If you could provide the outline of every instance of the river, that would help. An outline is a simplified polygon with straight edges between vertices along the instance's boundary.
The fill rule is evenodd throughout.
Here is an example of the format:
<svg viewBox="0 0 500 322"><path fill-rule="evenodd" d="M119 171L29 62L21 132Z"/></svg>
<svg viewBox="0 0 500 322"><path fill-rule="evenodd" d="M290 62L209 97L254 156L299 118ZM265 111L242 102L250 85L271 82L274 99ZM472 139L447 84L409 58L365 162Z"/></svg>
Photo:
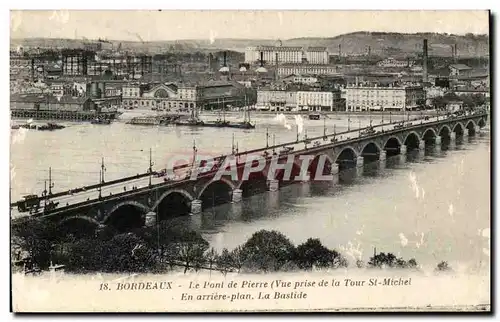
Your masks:
<svg viewBox="0 0 500 322"><path fill-rule="evenodd" d="M215 249L233 248L243 243L255 232L261 229L277 230L285 234L296 244L304 242L309 237L319 238L326 246L343 251L350 257L367 260L376 247L377 252L392 252L407 259L414 258L421 264L434 266L443 259L456 266L475 267L489 262L490 192L490 135L488 127L483 129L480 136L470 138L463 144L458 141L456 147L438 152L427 148L425 155L409 156L406 162L388 158L385 169L373 169L363 176L354 178L351 183L332 186L325 183L307 183L286 187L276 193L266 193L245 199L239 204L227 204L206 211L200 215L181 218L194 228L201 231ZM101 158L104 158L106 180L145 172L149 165L150 147L155 169L164 168L173 157L180 155L190 158L195 144L199 155L213 156L230 153L234 136L235 144L240 151L266 146L266 133L270 133L268 143L283 143L295 140L297 132L293 115L286 115L286 123L272 115L256 115L253 120L257 125L255 130L240 130L209 128L169 127L153 127L128 125L123 121L135 115L129 112L121 116L123 120L109 125L95 125L80 123L61 123L68 127L58 131L11 130L11 197L14 201L27 194L40 194L48 177L48 168L52 167L53 192L99 182ZM331 115L324 121L303 120L304 129L300 135L310 137L322 135L326 126L327 133L347 130L348 120L346 115ZM380 116L356 115L351 117L351 129L381 122ZM392 115L393 120L405 117ZM236 120L237 116L232 115L228 120Z"/></svg>

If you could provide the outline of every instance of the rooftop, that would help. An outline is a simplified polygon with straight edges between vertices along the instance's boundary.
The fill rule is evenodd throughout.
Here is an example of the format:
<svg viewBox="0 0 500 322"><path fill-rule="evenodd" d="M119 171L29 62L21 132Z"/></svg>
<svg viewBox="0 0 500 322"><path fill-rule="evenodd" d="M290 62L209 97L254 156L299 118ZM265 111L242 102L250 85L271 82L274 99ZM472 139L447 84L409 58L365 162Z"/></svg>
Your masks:
<svg viewBox="0 0 500 322"><path fill-rule="evenodd" d="M450 65L449 67L454 69L461 70L471 70L472 68L464 64L452 64L454 65Z"/></svg>
<svg viewBox="0 0 500 322"><path fill-rule="evenodd" d="M90 98L86 97L77 97L67 96L57 97L50 94L12 94L9 99L13 102L37 103L45 103L49 102L51 104L82 104L86 102Z"/></svg>

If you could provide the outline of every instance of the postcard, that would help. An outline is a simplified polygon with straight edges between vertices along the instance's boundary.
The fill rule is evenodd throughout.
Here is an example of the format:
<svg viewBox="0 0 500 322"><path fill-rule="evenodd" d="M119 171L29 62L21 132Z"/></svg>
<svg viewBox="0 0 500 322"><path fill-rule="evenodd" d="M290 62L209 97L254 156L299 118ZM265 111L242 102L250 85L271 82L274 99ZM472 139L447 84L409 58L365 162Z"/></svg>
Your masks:
<svg viewBox="0 0 500 322"><path fill-rule="evenodd" d="M82 10L11 10L10 33L10 138L11 312L366 312L491 311L490 208L490 12L484 11L266 11Z"/></svg>

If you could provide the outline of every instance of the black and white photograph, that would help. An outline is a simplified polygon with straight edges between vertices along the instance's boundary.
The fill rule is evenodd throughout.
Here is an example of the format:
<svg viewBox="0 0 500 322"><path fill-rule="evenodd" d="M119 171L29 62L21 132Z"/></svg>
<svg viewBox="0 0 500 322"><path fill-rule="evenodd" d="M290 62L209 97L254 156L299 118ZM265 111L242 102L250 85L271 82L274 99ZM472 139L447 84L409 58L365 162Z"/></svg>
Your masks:
<svg viewBox="0 0 500 322"><path fill-rule="evenodd" d="M491 311L491 284L490 235L491 222L490 11L474 11L188 10L10 10L10 154L10 236L11 312L382 312Z"/></svg>

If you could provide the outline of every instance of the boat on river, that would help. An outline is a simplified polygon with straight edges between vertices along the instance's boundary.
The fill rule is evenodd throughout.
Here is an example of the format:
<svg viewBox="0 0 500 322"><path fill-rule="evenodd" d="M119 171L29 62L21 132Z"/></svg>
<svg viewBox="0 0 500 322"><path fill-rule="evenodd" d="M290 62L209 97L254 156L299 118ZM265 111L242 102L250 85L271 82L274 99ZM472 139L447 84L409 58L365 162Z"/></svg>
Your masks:
<svg viewBox="0 0 500 322"><path fill-rule="evenodd" d="M48 131L63 129L66 127L64 126L59 124L53 123L41 124L25 123L27 124L17 125L13 125L12 124L11 129L20 129L20 128L33 130Z"/></svg>
<svg viewBox="0 0 500 322"><path fill-rule="evenodd" d="M162 115L160 116L141 116L135 117L130 120L125 124L138 125L142 125L165 126L170 124L174 122L180 118L180 116L178 115Z"/></svg>
<svg viewBox="0 0 500 322"><path fill-rule="evenodd" d="M95 119L91 120L91 124L106 125L112 124L110 119L106 119L101 117L96 117Z"/></svg>
<svg viewBox="0 0 500 322"><path fill-rule="evenodd" d="M309 119L312 120L320 120L320 114L316 113L312 113L308 115Z"/></svg>
<svg viewBox="0 0 500 322"><path fill-rule="evenodd" d="M250 111L248 107L246 107L245 110L244 117L244 121L240 122L230 123L226 126L230 128L247 129L255 129L255 124L252 124L250 118ZM245 98L245 103L246 101L246 96Z"/></svg>

